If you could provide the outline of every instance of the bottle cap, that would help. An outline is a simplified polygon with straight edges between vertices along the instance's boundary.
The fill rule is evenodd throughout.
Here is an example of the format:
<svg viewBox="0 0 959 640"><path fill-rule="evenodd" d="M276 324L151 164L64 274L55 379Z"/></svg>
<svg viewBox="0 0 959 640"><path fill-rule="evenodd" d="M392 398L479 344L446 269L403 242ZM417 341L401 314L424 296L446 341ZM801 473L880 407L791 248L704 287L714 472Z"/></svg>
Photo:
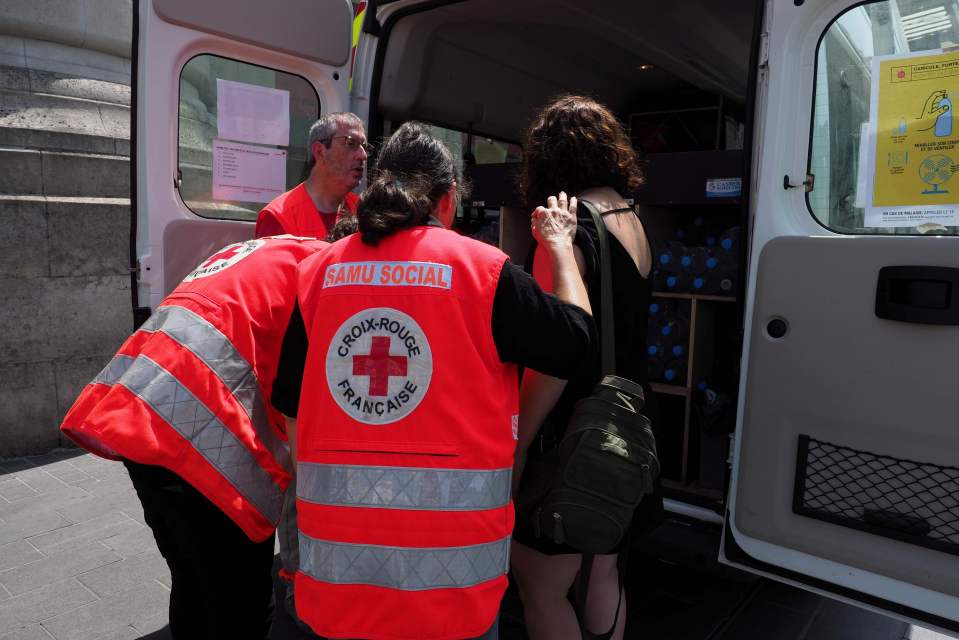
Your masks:
<svg viewBox="0 0 959 640"><path fill-rule="evenodd" d="M728 250L732 248L733 243L732 239L728 238L724 238L721 242L721 244L722 248Z"/></svg>
<svg viewBox="0 0 959 640"><path fill-rule="evenodd" d="M647 349L648 354L652 356L656 355L658 349L656 345L649 345Z"/></svg>
<svg viewBox="0 0 959 640"><path fill-rule="evenodd" d="M711 269L715 268L718 264L718 260L715 257L711 257L707 259L706 264L707 268Z"/></svg>
<svg viewBox="0 0 959 640"><path fill-rule="evenodd" d="M652 303L649 305L649 309L650 313L656 313L659 311L660 307L658 303Z"/></svg>
<svg viewBox="0 0 959 640"><path fill-rule="evenodd" d="M668 324L663 326L660 330L660 332L663 336L667 336L671 334L672 330L672 326Z"/></svg>
<svg viewBox="0 0 959 640"><path fill-rule="evenodd" d="M664 378L669 381L671 381L676 378L676 373L673 369L669 368L671 369L666 369L664 372Z"/></svg>
<svg viewBox="0 0 959 640"><path fill-rule="evenodd" d="M681 262L682 266L687 267L692 263L692 257L688 255L684 255L681 260Z"/></svg>
<svg viewBox="0 0 959 640"><path fill-rule="evenodd" d="M667 277L666 282L667 286L671 288L676 286L678 280L676 276L671 276Z"/></svg>
<svg viewBox="0 0 959 640"><path fill-rule="evenodd" d="M684 350L682 345L674 345L672 348L672 354L677 357L682 355Z"/></svg>
<svg viewBox="0 0 959 640"><path fill-rule="evenodd" d="M668 264L671 260L671 255L669 252L665 252L661 254L660 253L659 259L661 264Z"/></svg>
<svg viewBox="0 0 959 640"><path fill-rule="evenodd" d="M698 277L693 280L693 287L697 289L703 288L704 284L704 279Z"/></svg>

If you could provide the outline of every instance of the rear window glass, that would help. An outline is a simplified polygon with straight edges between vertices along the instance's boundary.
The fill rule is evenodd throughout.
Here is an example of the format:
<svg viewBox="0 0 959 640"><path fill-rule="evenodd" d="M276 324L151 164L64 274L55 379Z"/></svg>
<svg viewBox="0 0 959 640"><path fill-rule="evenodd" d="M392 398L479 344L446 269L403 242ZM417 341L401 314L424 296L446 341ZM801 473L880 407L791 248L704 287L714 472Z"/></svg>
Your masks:
<svg viewBox="0 0 959 640"><path fill-rule="evenodd" d="M959 2L938 0L886 0L856 6L839 16L822 35L817 54L813 127L810 156L810 171L814 176L814 187L808 194L809 209L823 225L842 233L911 234L955 234L959 229L959 124L954 110L959 109L959 53L952 50L959 45Z"/></svg>
<svg viewBox="0 0 959 640"><path fill-rule="evenodd" d="M316 91L305 78L273 69L205 53L193 58L184 66L180 76L178 143L178 186L181 199L195 213L203 217L253 221L266 203L303 180L307 173L307 137L309 128L319 116L320 104Z"/></svg>

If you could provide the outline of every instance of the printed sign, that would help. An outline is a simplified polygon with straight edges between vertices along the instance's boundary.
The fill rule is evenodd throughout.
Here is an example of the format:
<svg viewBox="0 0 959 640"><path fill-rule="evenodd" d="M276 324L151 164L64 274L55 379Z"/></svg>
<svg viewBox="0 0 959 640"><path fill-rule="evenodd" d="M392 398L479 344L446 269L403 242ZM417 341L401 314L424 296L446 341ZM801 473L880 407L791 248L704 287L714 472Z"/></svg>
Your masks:
<svg viewBox="0 0 959 640"><path fill-rule="evenodd" d="M268 203L286 190L286 168L287 154L285 150L213 140L213 152L212 195L214 200Z"/></svg>
<svg viewBox="0 0 959 640"><path fill-rule="evenodd" d="M426 395L433 371L432 354L427 336L413 318L398 310L384 307L366 309L350 317L338 328L328 349L326 361L326 372L329 391L339 407L355 420L370 425L385 425L406 417L416 408Z"/></svg>
<svg viewBox="0 0 959 640"><path fill-rule="evenodd" d="M706 183L706 198L724 198L739 197L741 194L741 178L726 178L724 179L709 179Z"/></svg>
<svg viewBox="0 0 959 640"><path fill-rule="evenodd" d="M257 239L229 245L221 249L206 259L193 271L184 278L182 282L190 282L194 280L214 275L235 264L265 244L265 240Z"/></svg>
<svg viewBox="0 0 959 640"><path fill-rule="evenodd" d="M947 225L959 224L959 132L959 122L953 113L959 106L959 54L938 52L878 57L873 59L870 131L872 145L871 156L868 160L871 170L870 203L866 208L865 225L881 227L914 226L932 222Z"/></svg>
<svg viewBox="0 0 959 640"><path fill-rule="evenodd" d="M290 135L290 95L288 91L217 78L217 137L231 140L269 145L284 146L289 145Z"/></svg>

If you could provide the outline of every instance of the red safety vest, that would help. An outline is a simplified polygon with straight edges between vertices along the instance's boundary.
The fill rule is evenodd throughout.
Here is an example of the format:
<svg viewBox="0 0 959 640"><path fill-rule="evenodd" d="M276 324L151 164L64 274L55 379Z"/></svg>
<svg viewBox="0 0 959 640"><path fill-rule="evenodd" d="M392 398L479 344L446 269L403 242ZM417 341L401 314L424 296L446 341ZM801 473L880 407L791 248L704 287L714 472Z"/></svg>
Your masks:
<svg viewBox="0 0 959 640"><path fill-rule="evenodd" d="M300 569L295 579L297 612L320 636L396 640L450 640L479 636L493 624L507 583L508 553L514 516L510 493L518 400L517 367L501 362L491 332L493 297L506 256L500 250L441 228L423 226L398 232L372 248L353 235L300 265L298 296L310 340L298 419L297 503L300 533Z"/></svg>
<svg viewBox="0 0 959 640"><path fill-rule="evenodd" d="M290 481L292 469L283 418L268 402L284 333L295 303L296 268L300 261L329 244L319 241L286 237L252 240L225 247L200 264L157 308L154 313L121 347L113 359L81 393L61 424L62 431L79 445L100 456L165 467L191 484L237 523L254 542L271 536L279 519L284 493Z"/></svg>
<svg viewBox="0 0 959 640"><path fill-rule="evenodd" d="M258 216L256 224L256 237L282 233L325 239L335 222L339 220L344 209L355 216L359 196L349 191L344 198L341 210L334 213L320 213L305 187L305 182L285 193L282 194L266 205Z"/></svg>

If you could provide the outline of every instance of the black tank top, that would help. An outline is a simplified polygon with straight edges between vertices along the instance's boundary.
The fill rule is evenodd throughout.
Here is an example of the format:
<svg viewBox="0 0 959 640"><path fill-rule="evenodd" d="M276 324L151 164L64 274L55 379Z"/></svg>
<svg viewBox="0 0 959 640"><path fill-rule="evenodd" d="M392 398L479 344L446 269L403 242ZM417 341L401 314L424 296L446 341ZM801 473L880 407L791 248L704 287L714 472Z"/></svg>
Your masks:
<svg viewBox="0 0 959 640"><path fill-rule="evenodd" d="M649 396L646 347L649 306L652 292L651 281L641 275L633 259L626 249L612 233L608 233L612 276L616 374L641 384ZM583 206L578 214L576 236L573 243L581 249L585 263L584 279L597 328L601 327L602 305L601 297L599 244L596 226ZM596 348L592 359L580 374L570 379L563 393L547 419L558 442L561 437L576 402L590 393L601 376L600 348ZM605 213L621 212L627 209L616 209ZM526 262L532 267L532 260Z"/></svg>

